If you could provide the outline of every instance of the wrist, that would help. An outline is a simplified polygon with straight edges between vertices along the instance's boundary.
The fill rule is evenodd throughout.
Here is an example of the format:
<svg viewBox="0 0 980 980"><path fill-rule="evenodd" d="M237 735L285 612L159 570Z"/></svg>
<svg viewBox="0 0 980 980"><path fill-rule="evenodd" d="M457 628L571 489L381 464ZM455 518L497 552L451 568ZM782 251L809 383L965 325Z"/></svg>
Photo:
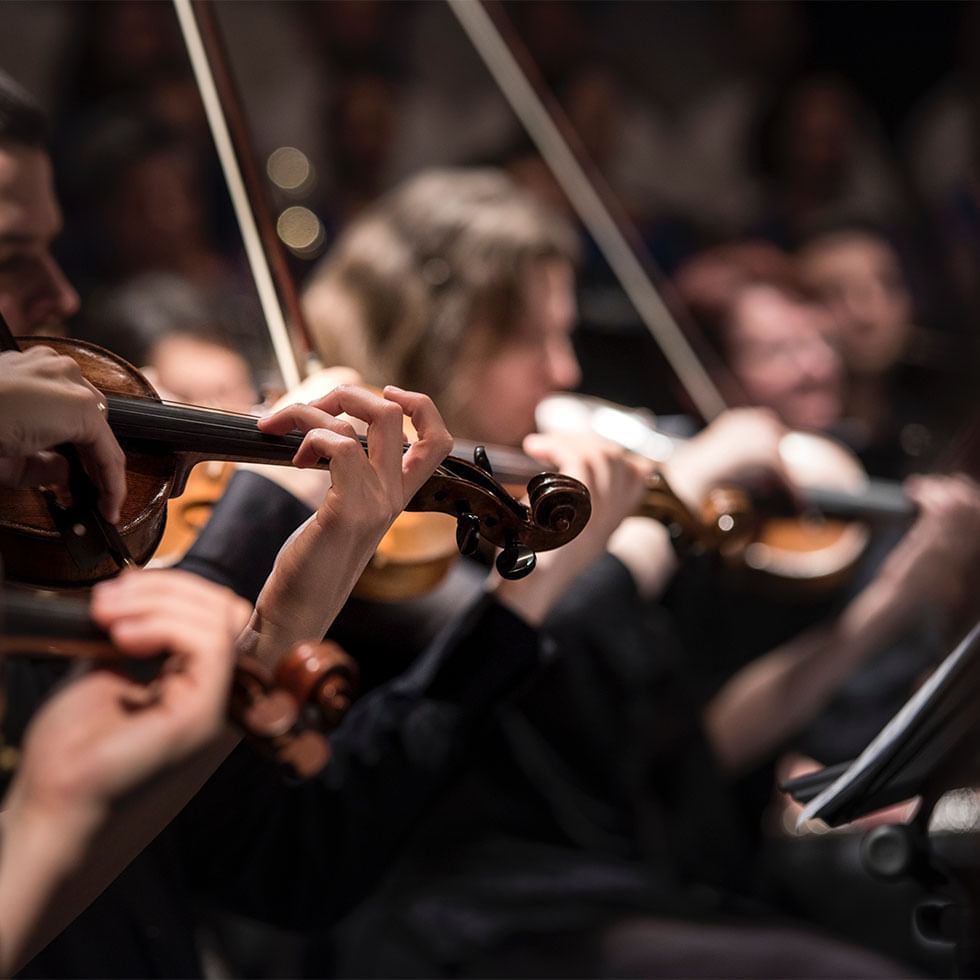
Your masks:
<svg viewBox="0 0 980 980"><path fill-rule="evenodd" d="M4 800L2 847L0 855L0 872L18 877L18 869L23 868L25 873L48 879L69 877L72 870L80 864L109 816L109 808L104 800L65 799L53 794L41 798L26 786L22 777L18 776Z"/></svg>
<svg viewBox="0 0 980 980"><path fill-rule="evenodd" d="M884 576L874 580L849 603L840 616L839 626L848 642L857 646L863 654L868 655L892 642L908 628L916 617L916 606L902 597L901 592L888 577Z"/></svg>
<svg viewBox="0 0 980 980"><path fill-rule="evenodd" d="M270 576L257 599L251 621L239 639L238 650L250 653L271 667L294 643L321 639L342 607L375 551L382 535L375 529L366 530L338 525L324 525L314 515L299 529L281 551Z"/></svg>

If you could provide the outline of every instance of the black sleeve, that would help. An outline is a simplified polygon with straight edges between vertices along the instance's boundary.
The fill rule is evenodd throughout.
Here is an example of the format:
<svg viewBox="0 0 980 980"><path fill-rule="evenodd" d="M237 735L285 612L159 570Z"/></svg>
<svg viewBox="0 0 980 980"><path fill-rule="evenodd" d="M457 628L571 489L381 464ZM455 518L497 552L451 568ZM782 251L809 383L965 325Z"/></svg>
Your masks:
<svg viewBox="0 0 980 980"><path fill-rule="evenodd" d="M252 471L237 471L203 531L178 567L225 586L254 603L271 571L277 554L289 537L312 513L310 508L277 484Z"/></svg>
<svg viewBox="0 0 980 980"><path fill-rule="evenodd" d="M307 928L337 919L363 897L385 872L401 844L465 758L473 738L492 709L532 672L538 661L538 633L486 596L440 637L427 654L407 672L358 701L331 740L334 755L321 776L305 784L288 784L272 765L243 744L207 784L179 818L178 830L197 888L232 909L286 927Z"/></svg>

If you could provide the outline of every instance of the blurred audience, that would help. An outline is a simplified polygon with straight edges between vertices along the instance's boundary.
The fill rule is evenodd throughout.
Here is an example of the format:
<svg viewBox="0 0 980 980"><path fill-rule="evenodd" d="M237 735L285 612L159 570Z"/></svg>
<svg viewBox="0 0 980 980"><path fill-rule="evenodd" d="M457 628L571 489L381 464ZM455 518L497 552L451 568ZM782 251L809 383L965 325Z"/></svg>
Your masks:
<svg viewBox="0 0 980 980"><path fill-rule="evenodd" d="M789 255L774 246L759 240L708 249L684 265L673 279L679 293L740 387L745 404L770 408L790 427L808 430L824 430L834 425L841 415L843 371L841 361L828 336L833 326L830 312L804 293L797 282Z"/></svg>
<svg viewBox="0 0 980 980"><path fill-rule="evenodd" d="M904 214L904 205L885 155L873 114L843 78L822 73L805 76L794 84L773 90L771 105L760 116L755 133L754 161L755 177L763 185L762 212L755 231L785 247L792 247L816 228L833 220L860 219L882 222L894 221Z"/></svg>
<svg viewBox="0 0 980 980"><path fill-rule="evenodd" d="M948 337L914 326L912 299L897 252L885 236L871 229L850 225L814 236L799 251L796 262L802 283L832 314L829 337L840 353L847 376L843 411L846 439L860 451L869 469L880 476L901 476L930 464L937 449L948 442L952 401L965 393L953 365L954 349Z"/></svg>

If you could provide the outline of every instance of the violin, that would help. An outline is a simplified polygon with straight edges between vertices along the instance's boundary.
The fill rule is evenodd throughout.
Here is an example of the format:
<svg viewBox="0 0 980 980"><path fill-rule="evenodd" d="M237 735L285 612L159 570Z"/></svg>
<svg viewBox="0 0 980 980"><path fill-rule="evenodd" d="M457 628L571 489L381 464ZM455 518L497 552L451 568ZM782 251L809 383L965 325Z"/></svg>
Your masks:
<svg viewBox="0 0 980 980"><path fill-rule="evenodd" d="M404 513L397 519L383 539L354 590L359 598L381 601L398 601L424 594L440 582L456 558L452 523L439 514ZM663 473L653 473L647 479L645 493L635 514L661 522L667 530L675 551L680 558L707 553L736 554L749 543L751 531L750 509L746 495L736 489L718 490L700 514L693 512L675 493ZM507 487L516 491L542 470L541 462L513 448L481 445L456 439L453 455L474 455L482 460L481 464Z"/></svg>
<svg viewBox="0 0 980 980"><path fill-rule="evenodd" d="M240 656L236 662L228 708L229 718L262 752L272 756L293 778L308 779L323 769L331 756L327 737L341 722L353 699L358 674L356 664L337 644L326 641L294 645L272 672L251 657ZM39 658L83 658L116 661L120 658L107 635L91 620L87 600L62 595L55 597L8 589L0 594L0 655ZM152 658L151 666L159 666L161 658ZM128 666L137 667L137 661L127 661Z"/></svg>
<svg viewBox="0 0 980 980"><path fill-rule="evenodd" d="M819 595L839 585L850 574L869 543L872 525L912 523L918 508L896 482L870 479L857 459L846 447L826 436L792 431L783 437L778 448L803 509L795 508L787 496L737 488L717 488L703 501L700 517L703 526L729 528L719 549L730 568L749 583L789 593ZM658 430L654 416L643 410L626 409L600 399L564 393L546 398L537 411L541 431L592 431L658 463L665 463L684 440Z"/></svg>
<svg viewBox="0 0 980 980"><path fill-rule="evenodd" d="M144 564L153 554L163 533L167 500L183 492L191 467L205 459L289 465L303 438L299 433L273 437L258 430L256 417L163 402L143 375L121 358L93 344L72 339L35 337L23 340L24 347L42 343L76 360L85 378L106 396L109 423L126 454L128 491L117 531L105 522L80 520L47 495L31 490L12 490L0 495L0 549L11 581L51 588L83 587L116 573L124 563L122 549L138 564ZM473 463L449 455L408 504L407 510L444 513L455 519L457 548L466 555L475 551L482 539L502 549L495 566L504 578L519 578L533 571L536 552L559 547L576 537L591 515L588 491L581 483L564 475L538 472L527 484L528 506L517 501L492 477L478 453Z"/></svg>

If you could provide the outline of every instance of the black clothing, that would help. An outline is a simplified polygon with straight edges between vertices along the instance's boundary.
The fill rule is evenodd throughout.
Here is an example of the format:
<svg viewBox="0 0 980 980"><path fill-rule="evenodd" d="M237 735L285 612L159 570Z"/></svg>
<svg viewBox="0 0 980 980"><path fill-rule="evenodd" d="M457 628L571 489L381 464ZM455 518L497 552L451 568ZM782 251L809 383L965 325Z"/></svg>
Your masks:
<svg viewBox="0 0 980 980"><path fill-rule="evenodd" d="M359 976L454 975L520 937L537 936L566 973L570 964L561 955L561 935L640 915L696 915L739 906L733 896L744 877L744 854L724 788L700 730L699 710L684 688L678 650L662 611L640 600L631 576L617 560L606 555L581 577L551 615L544 631L556 651L524 692L495 711L495 723L480 740L465 773L438 806L388 880L342 928L338 974Z"/></svg>
<svg viewBox="0 0 980 980"><path fill-rule="evenodd" d="M351 907L383 873L401 842L459 764L490 706L522 682L538 663L538 634L489 598L476 603L411 669L357 702L332 740L333 759L321 776L307 783L289 784L268 760L260 758L246 745L239 747L186 808L81 917L27 966L22 975L61 977L194 977L202 973L194 938L194 899L214 899L233 909L278 924L302 928L330 921ZM184 567L230 586L253 600L286 536L310 514L296 499L254 474L239 473ZM33 663L13 663L9 680L9 741L17 743L23 725L55 678ZM261 528L261 533L242 535L243 526Z"/></svg>

